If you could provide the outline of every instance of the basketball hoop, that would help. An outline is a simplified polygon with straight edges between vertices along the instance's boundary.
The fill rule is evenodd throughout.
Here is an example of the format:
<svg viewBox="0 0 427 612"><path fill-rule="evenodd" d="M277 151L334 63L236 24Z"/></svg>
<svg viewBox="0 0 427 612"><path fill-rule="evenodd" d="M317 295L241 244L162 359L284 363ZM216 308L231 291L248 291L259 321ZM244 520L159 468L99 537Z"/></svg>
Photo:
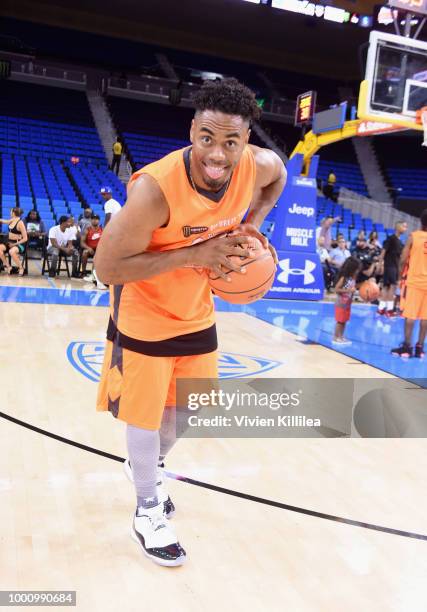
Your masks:
<svg viewBox="0 0 427 612"><path fill-rule="evenodd" d="M423 125L424 135L424 139L422 143L422 146L427 146L427 106L425 106L420 109L416 111L416 123L421 124Z"/></svg>

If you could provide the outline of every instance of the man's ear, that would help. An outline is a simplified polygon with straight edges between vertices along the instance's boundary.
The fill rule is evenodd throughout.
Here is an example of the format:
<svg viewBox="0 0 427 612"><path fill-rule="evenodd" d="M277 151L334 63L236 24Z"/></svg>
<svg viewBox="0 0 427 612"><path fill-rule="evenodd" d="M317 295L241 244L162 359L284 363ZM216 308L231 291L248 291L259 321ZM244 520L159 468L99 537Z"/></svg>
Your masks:
<svg viewBox="0 0 427 612"><path fill-rule="evenodd" d="M193 143L194 136L195 124L194 118L193 118L191 123L190 132L190 142Z"/></svg>
<svg viewBox="0 0 427 612"><path fill-rule="evenodd" d="M245 144L248 144L251 132L251 131L250 127L247 131L246 137L245 140Z"/></svg>

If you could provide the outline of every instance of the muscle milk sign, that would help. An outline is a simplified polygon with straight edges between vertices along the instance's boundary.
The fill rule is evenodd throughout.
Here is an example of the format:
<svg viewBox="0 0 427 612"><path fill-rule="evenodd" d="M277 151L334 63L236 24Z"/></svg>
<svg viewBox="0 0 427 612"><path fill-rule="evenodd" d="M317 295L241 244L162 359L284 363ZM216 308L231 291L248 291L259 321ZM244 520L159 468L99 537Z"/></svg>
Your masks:
<svg viewBox="0 0 427 612"><path fill-rule="evenodd" d="M284 208L284 232L282 250L310 251L315 250L316 218L316 205L313 201L313 185L314 179L297 177L293 177L292 185L290 191L290 201Z"/></svg>

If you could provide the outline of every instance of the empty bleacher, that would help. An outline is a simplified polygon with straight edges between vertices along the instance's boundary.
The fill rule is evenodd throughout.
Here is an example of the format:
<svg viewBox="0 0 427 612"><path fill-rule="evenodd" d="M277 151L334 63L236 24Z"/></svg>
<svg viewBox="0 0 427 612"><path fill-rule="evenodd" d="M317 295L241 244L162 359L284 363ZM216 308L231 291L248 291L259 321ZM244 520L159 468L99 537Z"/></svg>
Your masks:
<svg viewBox="0 0 427 612"><path fill-rule="evenodd" d="M406 198L418 198L425 201L427 197L427 149L421 146L422 134L408 131L408 135L392 135L376 137L374 141L375 149L386 175L389 184L392 188L394 196L398 196Z"/></svg>
<svg viewBox="0 0 427 612"><path fill-rule="evenodd" d="M80 215L84 206L91 205L101 215L103 208L103 201L99 193L100 185L111 184L116 198L123 202L125 195L123 186L114 174L109 170L103 149L91 116L85 93L51 87L9 81L2 84L2 95L0 99L0 136L1 198L2 214L7 217L11 206L20 206L26 213L33 208L38 210L47 228L57 223L60 216L67 214ZM79 162L75 167L71 162L71 157L77 157Z"/></svg>
<svg viewBox="0 0 427 612"><path fill-rule="evenodd" d="M318 174L319 179L326 180L330 171L333 170L337 179L336 188L345 187L360 194L368 197L368 191L358 163L351 139L347 139L330 145L325 147L320 150L320 158Z"/></svg>

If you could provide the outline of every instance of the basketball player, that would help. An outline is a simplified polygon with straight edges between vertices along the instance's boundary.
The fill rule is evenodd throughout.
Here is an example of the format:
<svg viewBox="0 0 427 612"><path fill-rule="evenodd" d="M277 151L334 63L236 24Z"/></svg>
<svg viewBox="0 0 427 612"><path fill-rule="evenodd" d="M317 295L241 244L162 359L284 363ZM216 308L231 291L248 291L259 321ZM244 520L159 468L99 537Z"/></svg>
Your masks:
<svg viewBox="0 0 427 612"><path fill-rule="evenodd" d="M407 222L398 222L395 226L395 233L387 238L384 242L382 250L379 259L379 264L384 263L383 287L377 312L378 314L390 317L396 316L394 309L394 302L399 273L399 262L403 247L400 237L407 231Z"/></svg>
<svg viewBox="0 0 427 612"><path fill-rule="evenodd" d="M404 342L401 346L392 350L392 354L404 357L413 357L413 349L411 345L413 329L415 320L420 320L420 327L418 341L415 347L414 357L421 358L425 357L424 345L427 329L427 208L420 215L421 229L412 233L403 250L400 263L402 272L407 267L406 278L402 291L403 316L405 320Z"/></svg>
<svg viewBox="0 0 427 612"><path fill-rule="evenodd" d="M224 236L225 232L238 228L240 233L256 237L267 247L268 242L258 229L265 217L278 200L286 181L285 166L274 152L248 144L251 122L259 117L260 112L253 93L234 78L221 81L207 82L195 96L195 114L190 131L191 146L176 151L136 172L129 181L127 204L106 226L96 253L96 269L102 281L111 285L111 315L107 336L107 343L96 409L109 412L127 423L128 467L136 487L137 507L132 526L132 535L147 556L161 565L181 565L187 556L165 517L171 516L175 508L165 490L162 476L157 469L175 441L175 419L179 419L179 411L174 410L176 378L217 378L217 342L213 302L206 271L212 271L227 280L226 270L241 271L229 259L230 254L248 256L247 241L241 236ZM248 216L244 224L239 225L248 208Z"/></svg>

